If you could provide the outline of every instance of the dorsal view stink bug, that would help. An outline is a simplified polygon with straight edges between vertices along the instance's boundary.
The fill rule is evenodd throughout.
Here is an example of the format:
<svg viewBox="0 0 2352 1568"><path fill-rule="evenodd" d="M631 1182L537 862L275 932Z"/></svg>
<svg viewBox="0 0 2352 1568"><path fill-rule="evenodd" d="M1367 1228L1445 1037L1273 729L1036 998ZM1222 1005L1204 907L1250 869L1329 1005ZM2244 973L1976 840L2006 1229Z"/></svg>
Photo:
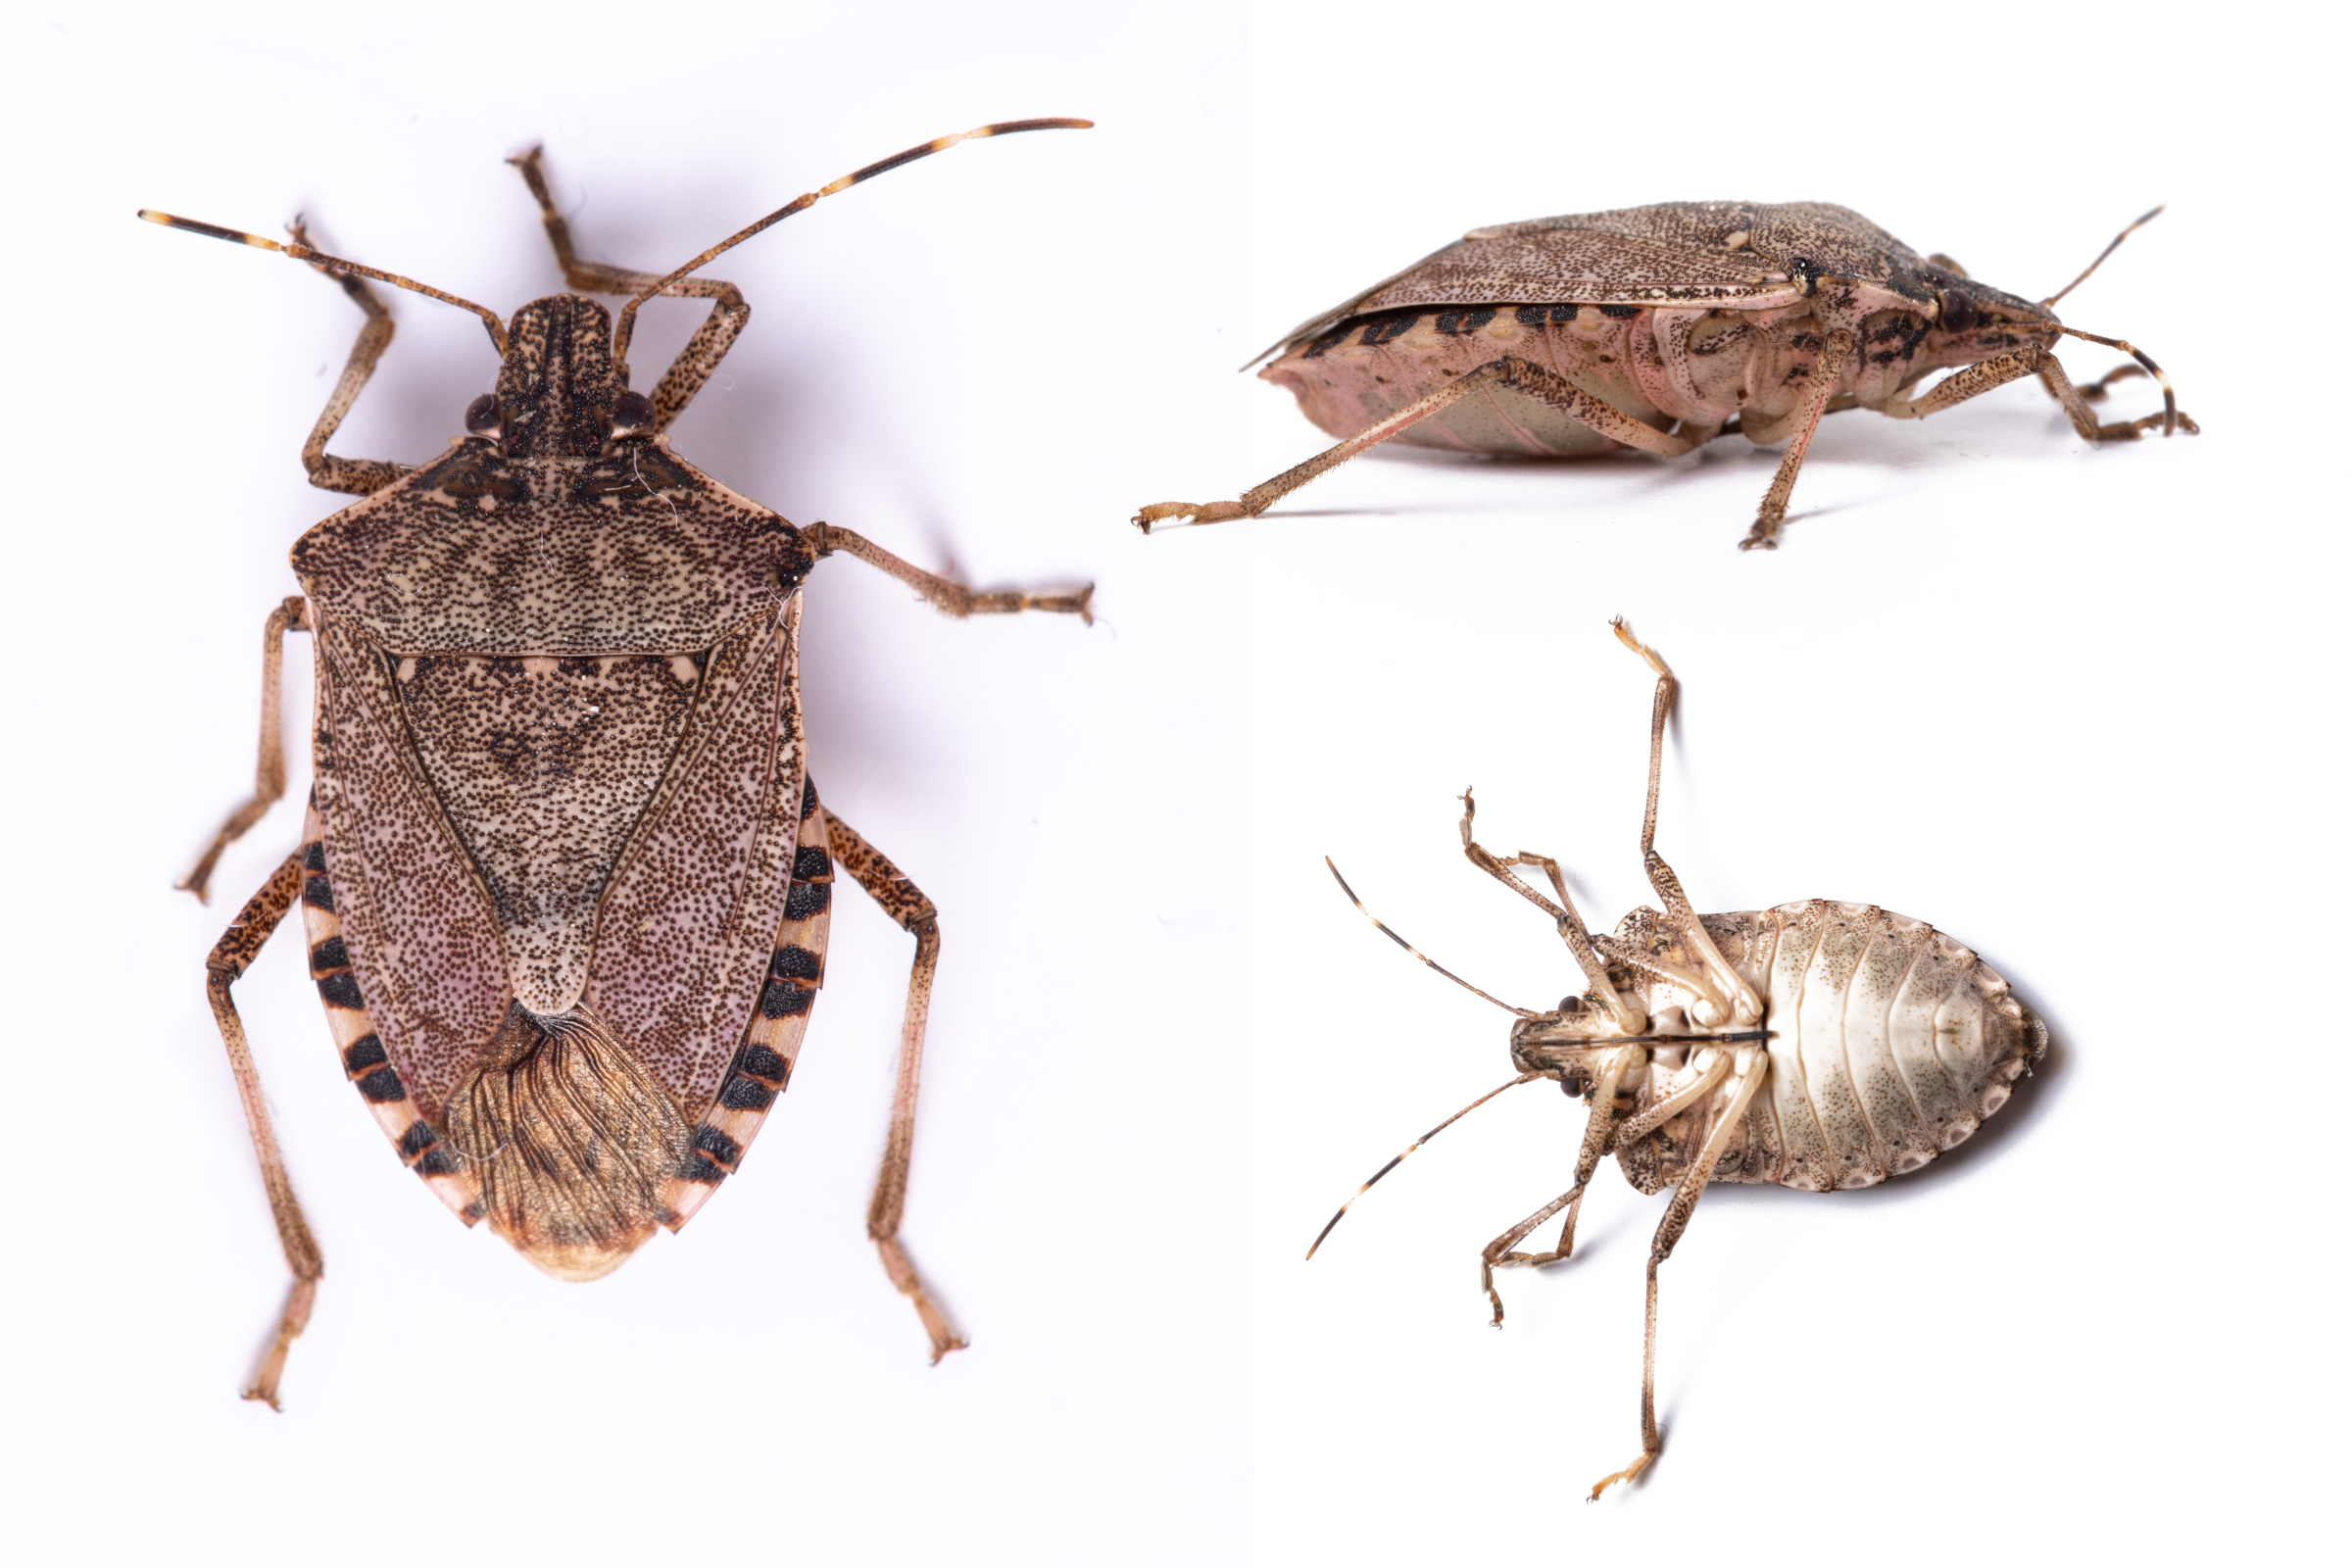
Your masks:
<svg viewBox="0 0 2352 1568"><path fill-rule="evenodd" d="M1650 882L1665 909L1635 908L1609 936L1587 932L1556 860L1533 853L1496 857L1473 838L1474 803L1466 793L1459 832L1469 860L1545 911L1590 984L1548 1012L1510 1006L1438 966L1374 917L1374 924L1424 963L1517 1015L1509 1049L1518 1076L1432 1129L1362 1184L1358 1196L1445 1127L1508 1088L1548 1077L1592 1106L1570 1188L1484 1248L1480 1273L1497 1327L1504 1316L1494 1268L1568 1259L1582 1198L1601 1159L1613 1152L1630 1183L1644 1195L1674 1189L1649 1250L1640 1454L1593 1487L1591 1495L1643 1471L1662 1446L1654 1407L1658 1267L1672 1252L1708 1182L1772 1183L1814 1193L1864 1187L1918 1169L1964 1141L2008 1101L2014 1082L2043 1055L2045 1025L1975 953L1925 923L1864 904L1812 900L1740 913L1698 914L1654 845L1665 729L1677 684L1662 660L1616 621L1617 636L1657 672L1642 852ZM1531 1233L1564 1211L1561 1234L1550 1252L1515 1250ZM1515 866L1541 867L1552 898L1516 876ZM1347 1211L1352 1196L1317 1236L1309 1259Z"/></svg>
<svg viewBox="0 0 2352 1568"><path fill-rule="evenodd" d="M2050 309L2160 207L2133 222L2068 287L2036 304L1975 281L1948 256L1922 257L1855 212L1826 203L1690 202L1552 218L1481 228L1286 333L1261 376L1293 391L1310 420L1342 443L1229 502L1150 504L1132 519L1147 532L1162 521L1207 523L1251 516L1347 459L1389 439L1441 450L1532 457L1589 456L1631 448L1671 459L1736 430L1757 445L1788 444L1741 548L1775 548L1795 480L1823 415L1856 407L1900 418L1921 418L2027 374L2037 375L2086 441L2134 439L2148 427L2196 432L2156 363L2130 343L2063 325ZM2114 380L2146 371L2163 386L2162 414L2103 424L2088 406ZM2088 387L2076 388L2049 350L2062 334L2122 349L2135 360ZM1958 372L1913 396L1914 384L1940 368Z"/></svg>
<svg viewBox="0 0 2352 1568"><path fill-rule="evenodd" d="M572 289L629 296L617 319L580 293L538 299L504 321L484 306L312 249L158 213L150 220L287 254L338 280L368 319L303 454L314 484L367 497L305 533L291 554L303 589L269 617L257 790L224 824L184 885L203 896L218 857L285 792L278 673L287 630L317 638L315 778L301 843L244 907L210 956L208 994L227 1050L295 1285L248 1396L271 1402L323 1264L284 1167L230 989L289 909L300 904L311 966L345 1069L403 1161L468 1226L482 1219L539 1268L564 1279L601 1278L661 1227L678 1228L737 1166L789 1077L822 975L836 863L916 939L889 1136L866 1225L890 1278L917 1309L936 1358L964 1344L931 1300L899 1241L938 932L936 906L883 856L820 803L807 764L799 687L800 588L818 560L839 551L881 568L953 616L1039 610L1087 615L1090 594L972 593L835 525L798 527L675 457L663 432L710 378L750 315L734 284L689 276L726 250L824 196L968 138L1090 124L1060 118L995 123L907 150L803 196L663 276L578 260L532 153L517 159ZM474 399L449 453L421 466L331 457L324 450L393 334L369 278L430 295L482 316L502 361L495 390ZM706 297L713 310L648 395L630 389L626 353L637 309L655 295Z"/></svg>

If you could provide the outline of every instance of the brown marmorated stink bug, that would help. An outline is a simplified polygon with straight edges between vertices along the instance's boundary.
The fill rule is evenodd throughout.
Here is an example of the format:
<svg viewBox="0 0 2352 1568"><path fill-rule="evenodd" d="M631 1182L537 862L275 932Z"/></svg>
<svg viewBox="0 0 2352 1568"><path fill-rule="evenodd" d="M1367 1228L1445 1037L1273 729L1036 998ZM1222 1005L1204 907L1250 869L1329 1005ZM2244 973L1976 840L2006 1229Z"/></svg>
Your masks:
<svg viewBox="0 0 2352 1568"><path fill-rule="evenodd" d="M1591 1496L1646 1469L1662 1446L1653 1406L1659 1265L1671 1254L1708 1182L1771 1183L1815 1193L1864 1187L1918 1169L1973 1135L2044 1053L2045 1025L1975 953L1925 923L1863 904L1811 900L1763 910L1698 915L1654 845L1664 734L1677 684L1662 660L1617 620L1616 635L1656 671L1647 795L1641 844L1647 875L1666 912L1639 906L1607 937L1587 932L1554 858L1526 853L1497 858L1473 838L1474 800L1465 792L1460 833L1468 859L1548 913L1590 985L1544 1013L1504 1004L1431 961L1374 916L1373 924L1423 963L1515 1014L1510 1051L1518 1075L1425 1133L1364 1183L1356 1197L1460 1116L1510 1088L1547 1077L1592 1106L1570 1189L1492 1241L1481 1252L1481 1279L1498 1328L1504 1316L1494 1268L1568 1259L1582 1197L1602 1156L1613 1152L1630 1183L1643 1195L1674 1188L1648 1255L1641 1453L1592 1487ZM1515 1250L1523 1239L1565 1210L1557 1247L1535 1254ZM1557 903L1516 876L1514 866L1542 867ZM1350 1197L1305 1254L1310 1259L1353 1202Z"/></svg>
<svg viewBox="0 0 2352 1568"><path fill-rule="evenodd" d="M368 320L302 455L314 485L367 497L305 533L290 557L304 589L268 617L257 784L182 885L203 897L218 857L285 792L278 688L283 634L306 629L318 639L315 778L301 843L243 908L208 958L208 987L295 1284L248 1396L272 1403L289 1347L305 1326L323 1265L280 1154L229 987L298 902L314 975L344 1068L403 1161L468 1226L482 1219L543 1271L576 1281L609 1274L660 1226L677 1229L737 1166L789 1077L823 972L836 861L915 940L889 1135L866 1223L891 1281L914 1303L936 1358L964 1344L932 1301L899 1241L938 932L936 906L888 859L820 803L807 767L797 674L802 584L820 558L843 552L905 581L944 612L1087 612L1091 591L976 594L827 522L800 528L686 465L662 433L704 386L749 318L734 284L689 276L731 247L828 195L965 139L1091 123L1051 118L996 123L910 149L803 196L662 276L578 259L532 152L517 159L570 288L629 297L617 319L579 294L538 299L510 318L423 284L291 244L149 211L149 220L291 255L341 283ZM324 450L394 333L370 277L481 315L502 361L496 390L473 400L450 453L421 466L331 457ZM713 310L648 396L630 389L626 354L638 307L658 294L710 299Z"/></svg>
<svg viewBox="0 0 2352 1568"><path fill-rule="evenodd" d="M1288 332L1260 375L1294 392L1307 417L1341 444L1228 502L1149 504L1132 519L1147 532L1163 521L1208 523L1252 516L1340 463L1390 438L1440 450L1530 457L1589 456L1628 449L1676 458L1735 430L1756 445L1789 443L1741 548L1775 548L1798 471L1824 414L1858 407L1898 418L1922 418L2028 374L2037 375L2086 441L2133 439L2149 427L2197 433L2157 364L2133 345L2063 325L2050 309L2161 206L2132 222L2066 288L2036 304L1984 285L1945 255L1923 257L1853 211L1825 203L1682 202L1483 227ZM2144 370L2163 386L2163 414L2102 424L2089 407L2112 382ZM2135 362L2078 389L2049 351L2063 334L2126 351ZM1958 370L1922 395L1905 394L1937 368Z"/></svg>

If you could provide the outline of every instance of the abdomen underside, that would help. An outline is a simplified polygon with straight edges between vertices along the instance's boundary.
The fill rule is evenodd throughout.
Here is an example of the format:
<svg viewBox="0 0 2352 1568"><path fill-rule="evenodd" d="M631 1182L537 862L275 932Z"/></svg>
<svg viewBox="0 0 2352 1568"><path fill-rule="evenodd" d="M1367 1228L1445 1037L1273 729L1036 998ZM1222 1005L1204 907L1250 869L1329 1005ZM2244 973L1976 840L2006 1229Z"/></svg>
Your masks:
<svg viewBox="0 0 2352 1568"><path fill-rule="evenodd" d="M1774 1183L1811 1191L1864 1187L1918 1168L1966 1139L2009 1098L2013 1082L2038 1059L2047 1039L2043 1024L1973 952L1923 922L1861 904L1808 901L1767 910L1702 917L1710 937L1764 1000L1771 1076L1711 1176L1714 1181ZM1681 1181L1713 1123L1729 1109L1733 1084L1724 1087L1618 1155L1629 1180L1646 1194ZM1694 1076L1686 1053L1661 1049L1634 1092L1638 1109L1662 1100ZM1620 924L1614 946L1664 956L1674 944L1655 911L1641 908ZM1648 979L1650 1013L1690 1001L1676 987Z"/></svg>

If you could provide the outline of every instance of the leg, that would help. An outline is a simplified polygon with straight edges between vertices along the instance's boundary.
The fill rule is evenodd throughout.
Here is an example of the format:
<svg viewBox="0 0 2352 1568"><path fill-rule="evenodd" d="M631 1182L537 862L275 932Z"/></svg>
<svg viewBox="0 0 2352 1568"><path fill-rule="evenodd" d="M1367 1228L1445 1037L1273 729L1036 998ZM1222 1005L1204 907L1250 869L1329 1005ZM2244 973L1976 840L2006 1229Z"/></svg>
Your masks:
<svg viewBox="0 0 2352 1568"><path fill-rule="evenodd" d="M1738 1026L1752 1025L1762 1017L1762 1004L1751 987L1721 956L1671 867L1654 849L1665 730L1678 687L1675 678L1658 654L1635 638L1629 625L1621 617L1610 623L1619 640L1646 662L1655 673L1646 802L1641 843L1646 872L1669 916L1698 958L1710 982L1696 987L1701 1004L1694 1021L1704 1028L1720 1028L1728 1019Z"/></svg>
<svg viewBox="0 0 2352 1568"><path fill-rule="evenodd" d="M1826 334L1824 345L1806 383L1807 400L1801 420L1746 537L1740 543L1740 549L1777 549L1777 539L1798 472L1838 378L1855 353L1856 340L1852 331L1837 327Z"/></svg>
<svg viewBox="0 0 2352 1568"><path fill-rule="evenodd" d="M2193 418L2173 409L2169 384L2166 388L2167 410L2135 420L2101 423L2088 405L2090 400L2075 387L2055 358L2044 351L2034 368L2047 389L2067 413L2078 432L2085 441L2135 440L2147 429L2163 428L2169 436L2175 423L2191 435L2200 432ZM2107 383L2132 372L2151 373L2133 364L2109 374L2093 385L2102 396Z"/></svg>
<svg viewBox="0 0 2352 1568"><path fill-rule="evenodd" d="M1473 834L1475 804L1473 794L1467 790L1463 798L1465 808L1459 828L1467 859L1551 915L1557 932L1571 952L1599 1002L1610 1012L1620 1034L1642 1034L1648 1017L1619 996L1608 977L1606 966L1572 903L1556 860L1523 852L1507 859L1499 858L1476 843ZM1556 905L1514 875L1510 868L1524 863L1544 867L1560 902Z"/></svg>
<svg viewBox="0 0 2352 1568"><path fill-rule="evenodd" d="M1662 457L1681 457L1700 443L1671 436L1625 414L1546 369L1508 354L1478 368L1306 462L1245 493L1238 502L1154 504L1143 507L1132 520L1148 534L1154 522L1176 519L1204 524L1258 515L1279 499L1352 457L1438 413L1472 392L1494 386L1522 391L1562 412L1609 439Z"/></svg>
<svg viewBox="0 0 2352 1568"><path fill-rule="evenodd" d="M854 557L912 587L941 612L961 619L977 613L1008 613L1030 611L1077 613L1090 625L1093 584L1070 594L1036 596L1011 591L978 594L942 576L926 572L848 529L819 521L803 530L820 559L837 551Z"/></svg>
<svg viewBox="0 0 2352 1568"><path fill-rule="evenodd" d="M2162 426L2167 416L2162 413L2132 421L2102 423L2088 406L2092 398L2103 397L2109 382L2148 371L2136 364L2129 364L2103 377L2089 389L2075 388L2054 357L2045 350L2024 348L1961 368L1916 399L1877 406L1877 412L1898 418L1924 418L2029 374L2037 374L2083 439L2093 442L2136 438L2145 430ZM2198 433L2196 422L2184 415L2175 414L2177 423L2191 434Z"/></svg>
<svg viewBox="0 0 2352 1568"><path fill-rule="evenodd" d="M1488 1245L1481 1252L1481 1284L1491 1301L1493 1326L1500 1328L1505 1313L1492 1274L1495 1266L1540 1265L1568 1258L1572 1254L1574 1228L1583 1196L1600 1161L1615 1144L1617 1123L1615 1101L1625 1074L1644 1057L1638 1048L1627 1047L1611 1054L1594 1079L1588 1121L1571 1189ZM1567 1213L1557 1245L1551 1252L1532 1255L1512 1250L1523 1239L1565 1207Z"/></svg>
<svg viewBox="0 0 2352 1568"><path fill-rule="evenodd" d="M395 333L395 321L363 277L315 263L316 270L336 281L363 311L368 318L331 395L302 450L302 461L314 486L356 495L371 495L412 470L413 466L384 462L328 457L325 446L350 410ZM298 245L310 245L305 223L299 219L288 229Z"/></svg>
<svg viewBox="0 0 2352 1568"><path fill-rule="evenodd" d="M652 396L656 431L665 431L707 382L749 320L750 308L735 284L713 279L691 276L662 290L663 296L705 298L714 301L713 309L659 381ZM536 147L510 162L520 171L541 210L543 224L569 286L584 293L632 296L660 281L660 275L579 259L574 252L566 221L554 205L541 166L542 149Z"/></svg>
<svg viewBox="0 0 2352 1568"><path fill-rule="evenodd" d="M323 1261L294 1193L273 1134L260 1080L229 990L300 895L304 880L302 856L299 852L287 858L228 927L208 957L207 995L227 1052L283 1250L295 1278L273 1342L244 1397L263 1400L277 1409L277 1386L290 1346L306 1327Z"/></svg>
<svg viewBox="0 0 2352 1568"><path fill-rule="evenodd" d="M262 715L254 795L228 816L194 868L176 887L194 893L201 902L209 902L209 880L224 849L250 829L285 792L286 770L281 718L281 673L283 637L290 630L311 630L306 602L299 596L290 596L267 617L265 633Z"/></svg>
<svg viewBox="0 0 2352 1568"><path fill-rule="evenodd" d="M897 1238L905 1205L929 1001L939 954L937 907L890 861L833 813L826 809L826 825L837 860L895 921L916 938L916 951L910 974L889 1135L866 1224L892 1283L913 1302L932 1345L932 1362L966 1345L931 1299Z"/></svg>
<svg viewBox="0 0 2352 1568"><path fill-rule="evenodd" d="M1643 1381L1642 1402L1642 1452L1628 1466L1594 1484L1588 1500L1594 1500L1613 1483L1635 1479L1655 1459L1662 1446L1654 1414L1654 1359L1657 1308L1657 1269L1672 1251L1735 1132L1743 1125L1749 1105L1769 1073L1769 1057L1761 1048L1743 1047L1738 1051L1740 1086L1728 1110L1712 1129L1671 1200L1655 1236L1647 1267Z"/></svg>

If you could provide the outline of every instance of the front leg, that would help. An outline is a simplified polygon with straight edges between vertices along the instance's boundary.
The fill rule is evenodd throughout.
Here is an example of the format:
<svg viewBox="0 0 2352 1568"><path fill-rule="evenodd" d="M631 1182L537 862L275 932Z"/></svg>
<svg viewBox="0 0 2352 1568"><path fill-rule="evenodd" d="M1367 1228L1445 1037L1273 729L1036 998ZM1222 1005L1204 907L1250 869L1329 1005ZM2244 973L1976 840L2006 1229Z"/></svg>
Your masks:
<svg viewBox="0 0 2352 1568"><path fill-rule="evenodd" d="M338 283L368 318L326 405L302 449L302 462L314 487L366 496L382 489L413 469L413 466L385 461L358 460L329 456L324 448L351 409L396 332L394 319L364 277L314 261L313 268ZM298 218L288 228L297 245L310 246L305 222Z"/></svg>
<svg viewBox="0 0 2352 1568"><path fill-rule="evenodd" d="M958 619L985 613L1011 613L1029 611L1075 613L1091 625L1092 583L1072 593L1037 596L1015 591L977 593L946 577L922 570L851 530L819 521L802 531L820 558L838 551L858 560L911 586L940 611Z"/></svg>
<svg viewBox="0 0 2352 1568"><path fill-rule="evenodd" d="M2127 376L2149 373L2137 365L2128 365L2102 378L2086 390L2076 388L2054 356L2042 348L2015 350L1963 368L1916 398L1874 406L1877 412L1894 418L1924 418L2030 374L2038 376L2084 441L2135 440L2145 430L2165 426L2168 415L2161 413L2135 420L2102 423L2089 406L2091 399L2104 396L2107 384ZM2200 432L2197 422L2177 411L2171 416L2178 427L2192 435Z"/></svg>

